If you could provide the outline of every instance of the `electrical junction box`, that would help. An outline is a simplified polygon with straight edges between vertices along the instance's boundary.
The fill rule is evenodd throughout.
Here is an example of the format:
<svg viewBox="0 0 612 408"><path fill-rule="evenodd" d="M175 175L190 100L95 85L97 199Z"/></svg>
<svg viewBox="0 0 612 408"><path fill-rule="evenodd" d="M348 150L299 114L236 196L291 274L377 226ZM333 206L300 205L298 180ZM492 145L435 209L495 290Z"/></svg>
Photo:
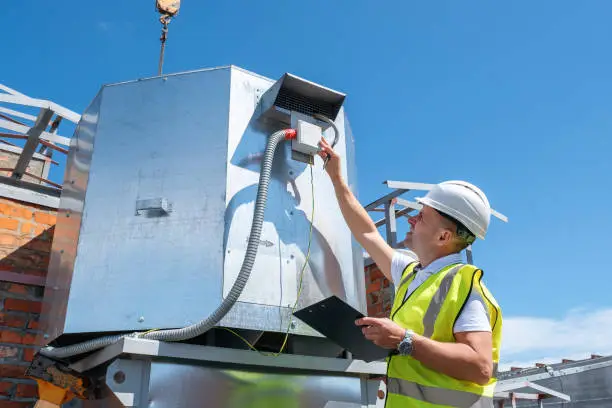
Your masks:
<svg viewBox="0 0 612 408"><path fill-rule="evenodd" d="M292 142L292 149L301 153L308 155L315 155L319 150L319 144L322 134L322 128L316 125L303 120L298 120L296 128L297 132L297 137Z"/></svg>
<svg viewBox="0 0 612 408"><path fill-rule="evenodd" d="M313 164L314 160L314 156L319 152L319 142L323 134L323 130L318 121L311 116L293 111L291 113L290 124L291 128L296 129L297 134L295 139L292 140L291 151L292 159L303 162Z"/></svg>

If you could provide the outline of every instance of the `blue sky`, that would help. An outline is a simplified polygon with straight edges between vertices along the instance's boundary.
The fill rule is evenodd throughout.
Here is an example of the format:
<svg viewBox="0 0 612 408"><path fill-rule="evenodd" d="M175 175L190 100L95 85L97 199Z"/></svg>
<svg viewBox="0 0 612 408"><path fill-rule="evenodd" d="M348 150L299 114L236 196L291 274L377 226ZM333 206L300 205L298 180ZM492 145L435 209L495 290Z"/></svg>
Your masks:
<svg viewBox="0 0 612 408"><path fill-rule="evenodd" d="M591 352L612 354L608 334L601 334L601 327L612 326L612 301L609 296L607 250L612 221L609 208L612 143L612 56L610 49L612 4L606 1L424 2L351 0L299 2L287 0L214 2L187 0L170 27L164 72L173 72L233 64L272 78L290 72L349 94L345 103L356 139L360 200L364 205L387 192L383 179L436 182L448 179L466 179L484 189L494 207L511 218L507 225L494 219L486 240L475 245L475 260L485 271L486 282L502 306L507 322L503 360L520 363L565 356L587 356ZM0 82L30 96L49 99L81 113L102 84L156 75L160 28L152 2L63 2L23 1L4 6L4 43ZM584 340L599 329L601 340ZM401 220L400 233L406 232L406 222ZM580 327L580 336L568 331Z"/></svg>

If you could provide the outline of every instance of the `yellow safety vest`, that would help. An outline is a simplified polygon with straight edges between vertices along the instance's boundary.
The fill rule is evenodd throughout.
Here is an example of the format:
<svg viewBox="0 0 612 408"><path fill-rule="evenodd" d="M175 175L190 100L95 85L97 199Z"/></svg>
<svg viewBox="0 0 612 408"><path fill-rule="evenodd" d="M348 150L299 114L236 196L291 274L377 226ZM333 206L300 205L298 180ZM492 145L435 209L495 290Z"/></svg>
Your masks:
<svg viewBox="0 0 612 408"><path fill-rule="evenodd" d="M387 379L387 396L384 408L408 408L413 407L426 408L441 407L476 408L493 407L493 398L500 352L502 327L502 318L501 311L494 298L481 281L483 271L471 265L457 264L447 266L429 277L404 301L408 287L415 277L414 269L417 263L411 263L403 272L401 281L398 287L391 313L391 319L402 327L411 329L416 333L440 342L455 342L453 331L454 324L473 289L478 291L487 307L492 331L494 375L486 385L480 385L472 382L459 380L428 368L417 360L410 356L392 355L388 358Z"/></svg>

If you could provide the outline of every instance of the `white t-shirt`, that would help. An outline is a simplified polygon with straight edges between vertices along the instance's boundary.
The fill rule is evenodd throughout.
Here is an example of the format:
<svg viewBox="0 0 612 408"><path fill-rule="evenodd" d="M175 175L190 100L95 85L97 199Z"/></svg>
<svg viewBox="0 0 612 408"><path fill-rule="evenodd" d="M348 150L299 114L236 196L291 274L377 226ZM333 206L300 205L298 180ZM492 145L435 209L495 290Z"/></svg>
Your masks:
<svg viewBox="0 0 612 408"><path fill-rule="evenodd" d="M473 289L467 302L456 321L454 328L454 333L474 331L486 331L491 332L490 322L487 309L478 291ZM409 286L406 296L410 294L431 275L437 272L447 266L456 263L464 263L460 254L452 254L436 260L426 267L418 271ZM413 262L418 262L416 255L410 251L395 251L392 261L391 268L391 274L396 290L407 265Z"/></svg>

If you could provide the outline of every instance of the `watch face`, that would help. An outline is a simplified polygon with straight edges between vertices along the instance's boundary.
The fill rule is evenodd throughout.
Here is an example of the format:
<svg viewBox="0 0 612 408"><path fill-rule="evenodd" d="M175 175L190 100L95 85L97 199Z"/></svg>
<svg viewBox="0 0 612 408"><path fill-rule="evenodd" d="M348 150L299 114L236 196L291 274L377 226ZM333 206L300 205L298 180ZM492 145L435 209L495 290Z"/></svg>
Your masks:
<svg viewBox="0 0 612 408"><path fill-rule="evenodd" d="M406 337L402 340L399 346L399 352L404 355L408 355L411 354L412 350L412 338L411 333L406 333Z"/></svg>

